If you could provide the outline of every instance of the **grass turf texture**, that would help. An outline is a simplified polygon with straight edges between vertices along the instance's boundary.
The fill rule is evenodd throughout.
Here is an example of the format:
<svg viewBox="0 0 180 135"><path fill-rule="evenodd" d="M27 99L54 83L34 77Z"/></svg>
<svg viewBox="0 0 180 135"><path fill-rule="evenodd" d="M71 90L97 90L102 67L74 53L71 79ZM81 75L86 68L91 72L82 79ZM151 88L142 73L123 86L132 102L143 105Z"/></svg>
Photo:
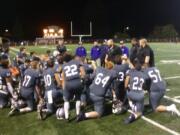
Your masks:
<svg viewBox="0 0 180 135"><path fill-rule="evenodd" d="M52 116L44 121L37 120L36 112L29 113L16 116L9 118L7 116L9 109L0 110L0 135L33 135L31 134L38 135L68 135L72 135L76 134L81 135L116 135L114 134L130 135L134 134L139 135L144 135L142 134L151 135L167 135L170 134L140 119L134 123L129 125L124 125L123 121L129 114L122 115L116 116L111 114L104 117L100 119L83 121L84 122L76 123L74 122L68 123L61 121L56 120L55 116ZM165 64L161 63L161 60L180 60L180 44L166 43L149 43L153 49L155 53L155 57L157 66L160 70L163 77L176 76L180 76L180 67L177 63L169 64ZM145 116L175 131L180 132L180 118L175 117L168 113L162 113L158 114L153 113L145 115ZM168 92L167 91L166 95L172 97L176 96L180 96L180 79L174 79L170 80L167 80L168 85L167 88L172 90ZM40 46L30 46L26 48L28 52L34 51L38 54L45 53L47 49L54 50L56 46L46 46L48 47ZM73 54L77 45L68 45L67 47ZM168 105L173 103L163 98L162 104ZM14 56L17 51L13 49L11 52L11 56ZM91 45L88 44L84 46L90 51ZM71 117L75 116L74 109L70 112L72 113ZM180 104L175 103L179 109L180 109ZM18 49L18 47L15 48Z"/></svg>

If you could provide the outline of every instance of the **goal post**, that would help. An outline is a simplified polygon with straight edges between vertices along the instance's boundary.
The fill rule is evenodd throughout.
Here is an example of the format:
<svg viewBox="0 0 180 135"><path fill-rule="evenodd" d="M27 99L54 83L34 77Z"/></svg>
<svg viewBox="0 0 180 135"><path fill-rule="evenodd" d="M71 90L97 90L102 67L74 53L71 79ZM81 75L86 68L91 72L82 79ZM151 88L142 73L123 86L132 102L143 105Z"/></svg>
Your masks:
<svg viewBox="0 0 180 135"><path fill-rule="evenodd" d="M81 34L83 33L79 34L74 34L73 31L73 23L71 20L71 37L79 37L79 42L82 42L82 38L85 37L92 37L92 22L89 23L89 34Z"/></svg>

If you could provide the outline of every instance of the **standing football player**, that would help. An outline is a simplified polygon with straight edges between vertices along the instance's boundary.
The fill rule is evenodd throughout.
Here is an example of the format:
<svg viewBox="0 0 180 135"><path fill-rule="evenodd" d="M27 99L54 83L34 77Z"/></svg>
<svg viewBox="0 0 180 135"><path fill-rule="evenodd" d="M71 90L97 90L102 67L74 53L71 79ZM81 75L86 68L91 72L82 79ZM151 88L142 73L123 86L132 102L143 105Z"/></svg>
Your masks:
<svg viewBox="0 0 180 135"><path fill-rule="evenodd" d="M78 116L80 113L81 102L80 101L80 97L82 93L83 88L82 79L84 78L85 74L85 72L81 62L77 60L74 60L72 56L68 53L64 55L63 59L65 63L62 67L62 82L63 92L64 104L65 120L69 121L69 115L70 103L69 103L71 99L75 96L76 104L76 115Z"/></svg>
<svg viewBox="0 0 180 135"><path fill-rule="evenodd" d="M60 54L61 55L65 55L63 54L67 52L67 50L66 46L64 44L64 39L60 39L58 42L58 44L56 48L57 48L57 50Z"/></svg>
<svg viewBox="0 0 180 135"><path fill-rule="evenodd" d="M24 63L25 59L27 56L26 52L26 48L25 47L21 47L19 52L17 53L16 57L15 61L16 59L16 64L19 66Z"/></svg>

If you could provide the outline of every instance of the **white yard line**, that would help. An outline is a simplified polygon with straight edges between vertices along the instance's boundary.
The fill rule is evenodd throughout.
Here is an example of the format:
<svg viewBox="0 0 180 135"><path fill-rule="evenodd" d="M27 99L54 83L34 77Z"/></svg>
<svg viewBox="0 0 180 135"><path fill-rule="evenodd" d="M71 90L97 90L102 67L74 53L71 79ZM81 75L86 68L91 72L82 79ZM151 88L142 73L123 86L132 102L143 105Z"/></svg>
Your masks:
<svg viewBox="0 0 180 135"><path fill-rule="evenodd" d="M169 133L172 135L180 135L180 133L177 132L162 125L144 116L141 116L141 120L142 119L152 125L156 127ZM128 112L133 113L131 110L128 110Z"/></svg>
<svg viewBox="0 0 180 135"><path fill-rule="evenodd" d="M19 49L13 48L15 47L10 47L10 49L16 52L19 52ZM29 54L31 53L27 52L25 53ZM11 52L12 52L12 51L11 50Z"/></svg>
<svg viewBox="0 0 180 135"><path fill-rule="evenodd" d="M166 89L167 92L171 91L171 89Z"/></svg>
<svg viewBox="0 0 180 135"><path fill-rule="evenodd" d="M165 95L164 98L173 102L178 103L180 104L180 100L173 98L170 97Z"/></svg>
<svg viewBox="0 0 180 135"><path fill-rule="evenodd" d="M167 80L180 78L180 76L174 76L170 77L166 77L163 79Z"/></svg>
<svg viewBox="0 0 180 135"><path fill-rule="evenodd" d="M166 127L148 118L144 116L140 117L145 121L161 129L162 130L163 130L173 135L180 135L180 133Z"/></svg>
<svg viewBox="0 0 180 135"><path fill-rule="evenodd" d="M180 97L180 96L175 96L174 99L179 99Z"/></svg>

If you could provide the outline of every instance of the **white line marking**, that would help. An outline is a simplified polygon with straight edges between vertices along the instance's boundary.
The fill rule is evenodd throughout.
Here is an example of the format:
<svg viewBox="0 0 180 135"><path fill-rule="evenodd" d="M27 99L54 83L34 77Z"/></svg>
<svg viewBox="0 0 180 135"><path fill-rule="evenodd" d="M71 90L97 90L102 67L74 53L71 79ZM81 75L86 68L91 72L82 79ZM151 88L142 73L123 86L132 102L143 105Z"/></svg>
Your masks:
<svg viewBox="0 0 180 135"><path fill-rule="evenodd" d="M180 100L173 98L172 98L168 96L164 96L164 98L176 103L179 103L180 105Z"/></svg>
<svg viewBox="0 0 180 135"><path fill-rule="evenodd" d="M180 97L180 96L175 96L174 99L179 99Z"/></svg>
<svg viewBox="0 0 180 135"><path fill-rule="evenodd" d="M173 135L180 135L180 133L179 133L164 126L148 118L144 116L141 116L142 119L147 122L153 125L154 126L155 126L161 129L162 130L163 130ZM131 110L128 110L128 112L133 113Z"/></svg>
<svg viewBox="0 0 180 135"><path fill-rule="evenodd" d="M180 78L180 76L175 76L171 77L166 77L163 79L167 80Z"/></svg>
<svg viewBox="0 0 180 135"><path fill-rule="evenodd" d="M180 135L180 133L179 133L164 126L148 118L144 116L140 117L147 122L165 131L173 135Z"/></svg>
<svg viewBox="0 0 180 135"><path fill-rule="evenodd" d="M171 91L171 89L166 89L167 92Z"/></svg>
<svg viewBox="0 0 180 135"><path fill-rule="evenodd" d="M10 48L12 51L19 52L19 50L13 47ZM27 52L25 53L29 54L31 53Z"/></svg>

